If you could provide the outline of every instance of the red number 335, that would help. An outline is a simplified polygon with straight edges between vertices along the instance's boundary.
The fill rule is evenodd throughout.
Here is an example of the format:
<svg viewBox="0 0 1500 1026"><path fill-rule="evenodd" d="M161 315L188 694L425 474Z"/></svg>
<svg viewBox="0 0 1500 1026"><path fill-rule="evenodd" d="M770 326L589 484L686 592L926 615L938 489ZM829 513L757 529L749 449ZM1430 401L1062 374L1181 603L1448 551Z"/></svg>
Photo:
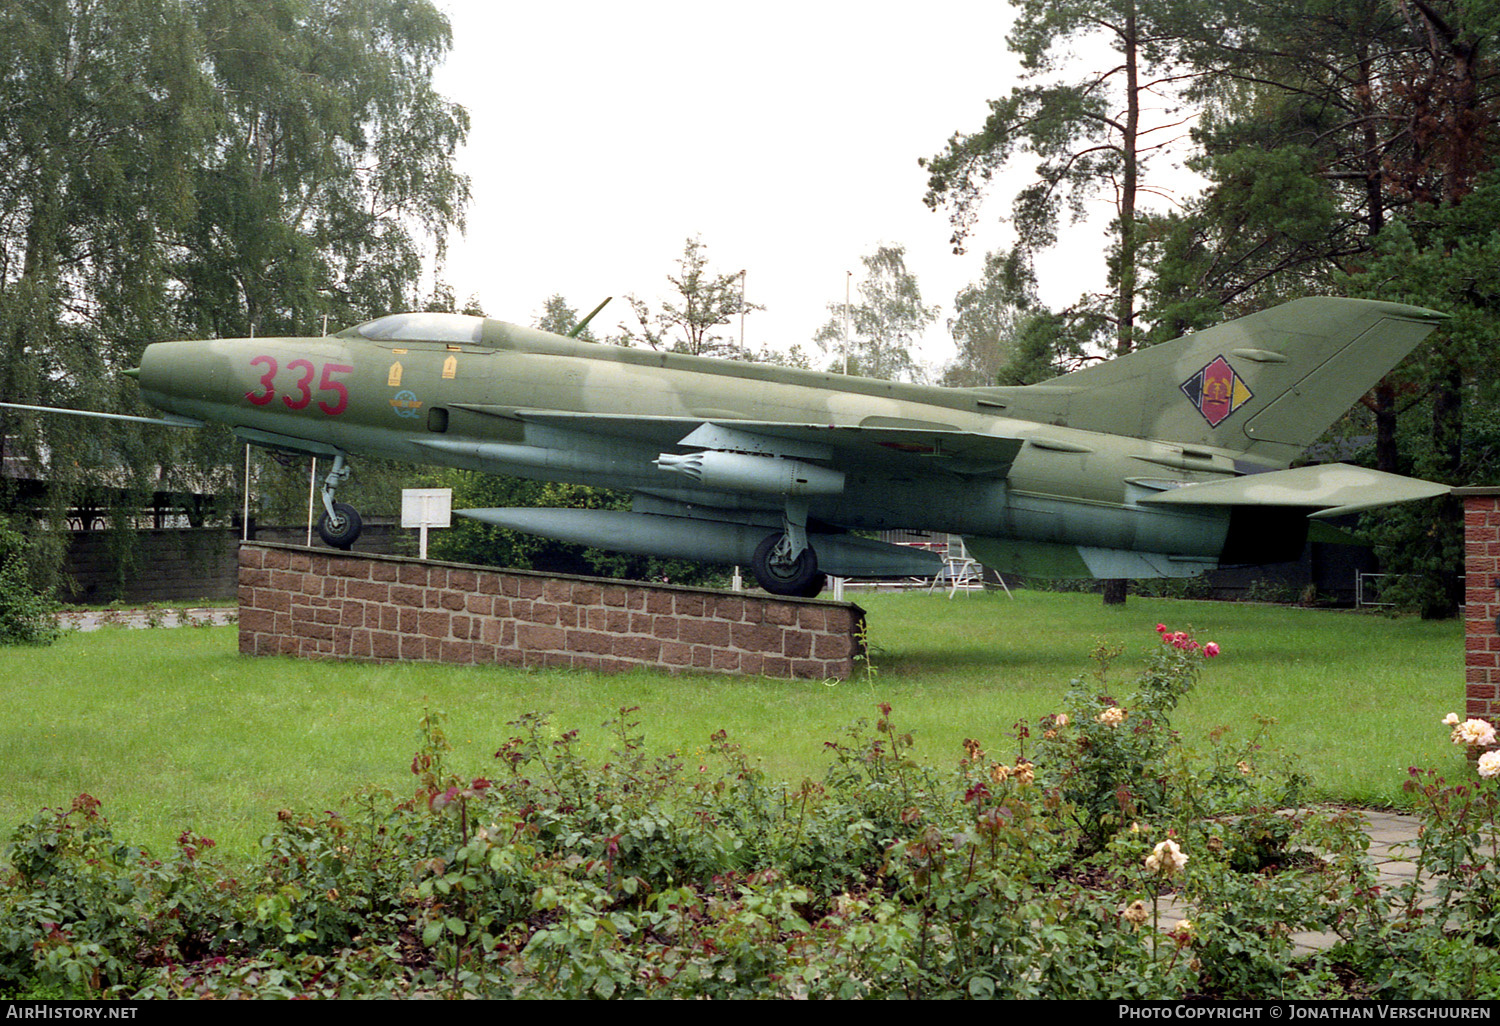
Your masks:
<svg viewBox="0 0 1500 1026"><path fill-rule="evenodd" d="M353 372L353 366L333 363L323 364L319 375L313 363L305 359L289 361L287 369L299 373L291 394L283 395L283 401L290 410L300 410L307 407L313 398L312 382L316 374L318 381L318 393L332 393L333 401L320 399L316 405L327 416L337 416L347 409L350 397L346 384L334 376ZM271 403L276 394L274 381L280 366L274 356L262 354L249 361L252 368L263 367L265 372L259 378L260 389L247 392L246 399L253 404L263 406Z"/></svg>

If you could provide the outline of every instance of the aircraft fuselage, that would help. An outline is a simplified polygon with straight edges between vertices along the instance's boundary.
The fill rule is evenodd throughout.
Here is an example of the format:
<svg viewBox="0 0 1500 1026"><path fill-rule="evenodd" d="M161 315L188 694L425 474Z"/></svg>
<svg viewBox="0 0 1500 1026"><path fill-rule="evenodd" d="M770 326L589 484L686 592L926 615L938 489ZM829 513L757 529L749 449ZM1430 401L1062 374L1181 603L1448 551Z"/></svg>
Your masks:
<svg viewBox="0 0 1500 1026"><path fill-rule="evenodd" d="M1445 494L1449 487L1340 463L1291 468L1294 460L1445 319L1438 311L1382 301L1310 297L1273 307L1030 387L946 389L594 344L481 318L447 314L395 314L321 338L235 339L152 344L131 374L168 425L226 424L248 443L331 458L318 532L331 545L347 549L360 534L358 511L333 499L356 454L629 490L633 510L499 508L454 511L492 525L620 551L749 565L761 585L783 595L816 595L826 576L927 576L942 567L936 555L853 535L850 531L913 528L963 534L971 552L992 567L1037 577L1187 577L1224 563L1266 563L1295 557L1308 533L1308 522ZM152 418L1 403L16 409L130 420Z"/></svg>
<svg viewBox="0 0 1500 1026"><path fill-rule="evenodd" d="M994 395L598 345L488 321L474 341L373 340L361 337L232 339L154 344L145 353L138 378L145 398L162 411L229 425L248 441L318 454L363 454L539 479L588 483L705 507L780 511L784 496L722 493L655 466L660 454L691 451L678 443L697 425L774 421L848 428L882 427L961 432L1024 440L1007 473L988 474L983 463L932 452L917 467L856 460L843 465L843 488L807 497L808 521L848 529L914 528L1072 546L1169 553L1189 559L1214 559L1224 548L1230 520L1227 510L1155 509L1134 502L1155 490L1141 480L1208 481L1236 474L1235 453L1075 429L1010 417ZM531 410L577 412L580 420L527 418Z"/></svg>

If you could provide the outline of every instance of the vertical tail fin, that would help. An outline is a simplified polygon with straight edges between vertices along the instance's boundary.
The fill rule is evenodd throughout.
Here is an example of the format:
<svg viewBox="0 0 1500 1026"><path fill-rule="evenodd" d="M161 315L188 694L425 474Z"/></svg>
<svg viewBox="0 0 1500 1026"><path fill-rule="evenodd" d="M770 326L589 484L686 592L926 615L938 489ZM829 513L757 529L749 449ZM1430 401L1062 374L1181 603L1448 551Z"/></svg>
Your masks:
<svg viewBox="0 0 1500 1026"><path fill-rule="evenodd" d="M1447 316L1429 309L1371 300L1310 298L1296 300L1034 386L986 390L1004 399L1007 414L1087 430L1239 450L1269 463L1287 465L1423 340Z"/></svg>

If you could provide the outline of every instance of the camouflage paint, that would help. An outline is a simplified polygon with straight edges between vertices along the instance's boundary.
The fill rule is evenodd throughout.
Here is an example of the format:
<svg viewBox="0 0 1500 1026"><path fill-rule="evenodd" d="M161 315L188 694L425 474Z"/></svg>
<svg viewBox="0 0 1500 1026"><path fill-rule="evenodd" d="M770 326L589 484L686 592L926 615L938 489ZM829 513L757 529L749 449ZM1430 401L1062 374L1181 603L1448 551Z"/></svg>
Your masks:
<svg viewBox="0 0 1500 1026"><path fill-rule="evenodd" d="M387 318L322 338L272 338L163 343L147 347L138 378L146 401L171 414L227 424L248 441L302 452L368 454L526 477L625 488L656 506L608 527L634 536L637 551L649 551L658 526L662 551L683 549L681 521L741 524L775 532L782 516L806 515L814 549L844 529L922 528L968 535L1003 568L1058 575L1179 576L1208 568L1226 546L1233 507L1249 505L1345 510L1408 500L1441 488L1388 477L1343 477L1334 485L1283 468L1440 322L1441 315L1419 308L1372 301L1307 298L1032 387L945 389L594 344L491 320L443 315ZM791 480L794 461L808 461L842 483L803 497L763 481ZM685 475L680 457L707 452L731 453L742 475ZM579 520L576 530L606 530L602 523Z"/></svg>

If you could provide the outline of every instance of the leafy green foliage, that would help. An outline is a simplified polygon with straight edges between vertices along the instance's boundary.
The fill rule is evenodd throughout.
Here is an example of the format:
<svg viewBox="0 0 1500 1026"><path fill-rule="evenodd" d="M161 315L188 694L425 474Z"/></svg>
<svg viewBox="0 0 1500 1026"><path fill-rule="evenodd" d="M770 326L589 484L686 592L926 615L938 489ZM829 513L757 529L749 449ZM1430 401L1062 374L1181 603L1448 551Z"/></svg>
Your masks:
<svg viewBox="0 0 1500 1026"><path fill-rule="evenodd" d="M1116 354L1128 353L1139 344L1136 320L1142 270L1140 198L1151 190L1145 171L1178 118L1172 97L1163 98L1170 80L1180 13L1173 3L1144 0L1011 0L1019 15L1006 43L1021 63L1023 81L1006 96L989 101L990 113L978 131L955 134L941 153L919 162L929 175L925 202L931 209L948 208L955 251L961 253L979 217L979 209L994 180L1023 159L1035 158L1033 177L1012 198L1010 219L1015 227L1018 249L1028 256L1057 245L1061 226L1085 220L1090 202L1102 193L1111 198L1115 215L1109 227L1109 294L1081 297L1063 315L1071 322L1058 341L1083 335L1088 342L1108 343ZM1075 67L1071 55L1081 43L1096 47L1102 43L1111 54L1095 67Z"/></svg>
<svg viewBox="0 0 1500 1026"><path fill-rule="evenodd" d="M828 305L832 316L816 333L813 340L821 349L829 370L889 380L918 380L919 371L911 350L923 331L936 319L938 308L925 306L916 277L906 269L904 246L880 246L874 254L861 258L866 273L858 285L859 303Z"/></svg>
<svg viewBox="0 0 1500 1026"><path fill-rule="evenodd" d="M436 93L431 77L452 42L446 18L427 0L318 0L248 4L235 0L21 0L0 7L0 151L7 172L0 184L0 397L13 402L133 413L138 390L124 376L148 342L184 337L311 334L377 314L416 307L423 254L461 224L469 186L451 162L469 127L465 111ZM0 416L5 458L21 457L47 489L40 500L0 494L4 507L39 512L59 530L70 508L107 512L118 526L122 572L128 569L130 517L153 491L223 496L219 510L184 502L194 523L239 508L238 446L224 430L175 434L122 425L100 433L94 423L7 413ZM53 566L62 554L56 543L44 551Z"/></svg>
<svg viewBox="0 0 1500 1026"><path fill-rule="evenodd" d="M1133 819L1155 820L1168 810L1170 771L1165 759L1177 739L1170 726L1170 713L1197 680L1202 654L1164 642L1154 653L1132 696L1120 702L1101 690L1106 687L1109 665L1123 650L1099 647L1094 654L1099 667L1093 678L1074 679L1065 699L1066 713L1043 730L1036 757L1041 766L1053 768L1062 795L1078 818L1083 846L1094 851Z"/></svg>
<svg viewBox="0 0 1500 1026"><path fill-rule="evenodd" d="M1378 889L1356 815L1277 811L1291 777L1272 771L1258 733L1235 744L1221 731L1206 758L1185 751L1165 721L1202 671L1206 650L1164 628L1125 706L1099 696L1114 650L1091 680L1070 690L1070 707L1022 733L1020 755L996 761L972 738L950 772L917 763L889 705L826 746L832 761L822 781L773 785L722 731L691 756L651 754L631 708L605 725L610 749L601 762L582 755L579 735L533 713L512 722L489 777L457 772L441 713L424 714L407 797L366 789L335 812L283 813L255 859L235 869L215 859L213 841L185 830L166 859L117 840L91 796L40 814L12 834L0 896L0 996L64 998L273 997L1001 997L1056 998L1479 997L1495 987L1497 922L1488 863L1499 818L1493 781L1455 785L1412 771L1426 814L1416 878L1389 894ZM1341 944L1328 955L1298 952L1291 935L1303 929L1337 933ZM1171 926L1164 915L1171 896L1191 919Z"/></svg>
<svg viewBox="0 0 1500 1026"><path fill-rule="evenodd" d="M944 372L941 384L957 387L1033 384L1060 373L1059 357L1082 355L1058 336L1063 320L1043 311L1035 294L1036 282L1030 263L1020 251L987 253L982 280L961 289L955 298L954 315L947 324L960 352Z"/></svg>
<svg viewBox="0 0 1500 1026"><path fill-rule="evenodd" d="M29 547L21 534L0 517L0 644L48 644L60 637L61 631L55 616L57 605L37 582L37 575L27 555Z"/></svg>
<svg viewBox="0 0 1500 1026"><path fill-rule="evenodd" d="M1332 293L1406 302L1452 314L1451 323L1376 387L1344 425L1343 436L1372 436L1375 467L1450 483L1488 484L1487 445L1470 445L1489 434L1484 425L1495 374L1486 350L1494 335L1494 126L1500 122L1492 60L1498 24L1487 9L1445 0L1409 5L1355 0L1292 7L1276 0L1182 5L1195 16L1178 21L1180 54L1199 71L1188 94L1205 109L1193 136L1202 149L1189 162L1210 184L1180 212L1153 219L1147 229L1145 256L1154 270L1146 301L1156 340L1216 321L1304 294ZM1389 595L1429 616L1452 616L1460 605L1457 504L1447 502L1397 510L1374 526L1379 555L1394 584Z"/></svg>
<svg viewBox="0 0 1500 1026"><path fill-rule="evenodd" d="M1337 274L1359 261L1403 198L1387 181L1407 133L1391 81L1410 42L1401 14L1387 3L1349 0L1294 9L1277 0L1180 5L1175 44L1184 60L1201 72L1191 80L1187 94L1204 112L1192 134L1200 149L1188 162L1209 184L1179 212L1152 219L1145 243L1154 274L1147 293L1147 314L1156 324L1155 339L1169 338L1219 319L1221 307L1236 315L1303 295L1334 291Z"/></svg>
<svg viewBox="0 0 1500 1026"><path fill-rule="evenodd" d="M447 20L432 4L389 0L313 0L307 4L245 7L229 0L202 0L192 6L211 90L212 145L195 170L196 216L184 235L190 252L179 268L185 284L181 317L195 334L307 334L319 331L321 314L341 324L418 305L415 287L422 266L418 230L442 248L448 229L461 225L469 183L452 169L453 154L468 132L467 112L434 92L431 78L452 42Z"/></svg>
<svg viewBox="0 0 1500 1026"><path fill-rule="evenodd" d="M1431 345L1425 346L1395 374L1395 388L1404 401L1396 408L1395 441L1403 459L1402 469L1416 476L1456 484L1484 484L1500 481L1492 407L1500 389L1490 352L1500 327L1500 172L1490 172L1457 204L1417 208L1407 220L1393 224L1382 236L1366 271L1350 277L1348 286L1357 293L1436 307L1452 315ZM1384 569L1397 577L1386 595L1429 616L1453 615L1461 603L1462 529L1460 504L1451 499L1431 501L1392 511L1388 520L1367 519Z"/></svg>
<svg viewBox="0 0 1500 1026"><path fill-rule="evenodd" d="M710 270L705 245L698 237L689 237L685 242L677 274L667 276L675 294L655 311L644 301L633 295L627 298L637 322L635 329L622 325L625 334L621 341L627 345L642 344L651 348L693 355L737 359L745 356L735 338L724 332L736 319L762 307L744 300L744 272L721 273Z"/></svg>
<svg viewBox="0 0 1500 1026"><path fill-rule="evenodd" d="M1333 952L1377 984L1376 995L1418 1000L1470 1000L1492 996L1500 986L1500 906L1496 900L1496 854L1500 849L1500 799L1489 755L1480 757L1479 779L1452 783L1433 770L1410 769L1405 789L1419 800L1424 826L1416 841L1415 873L1387 894L1379 892L1368 880L1360 881L1336 929L1344 942Z"/></svg>

